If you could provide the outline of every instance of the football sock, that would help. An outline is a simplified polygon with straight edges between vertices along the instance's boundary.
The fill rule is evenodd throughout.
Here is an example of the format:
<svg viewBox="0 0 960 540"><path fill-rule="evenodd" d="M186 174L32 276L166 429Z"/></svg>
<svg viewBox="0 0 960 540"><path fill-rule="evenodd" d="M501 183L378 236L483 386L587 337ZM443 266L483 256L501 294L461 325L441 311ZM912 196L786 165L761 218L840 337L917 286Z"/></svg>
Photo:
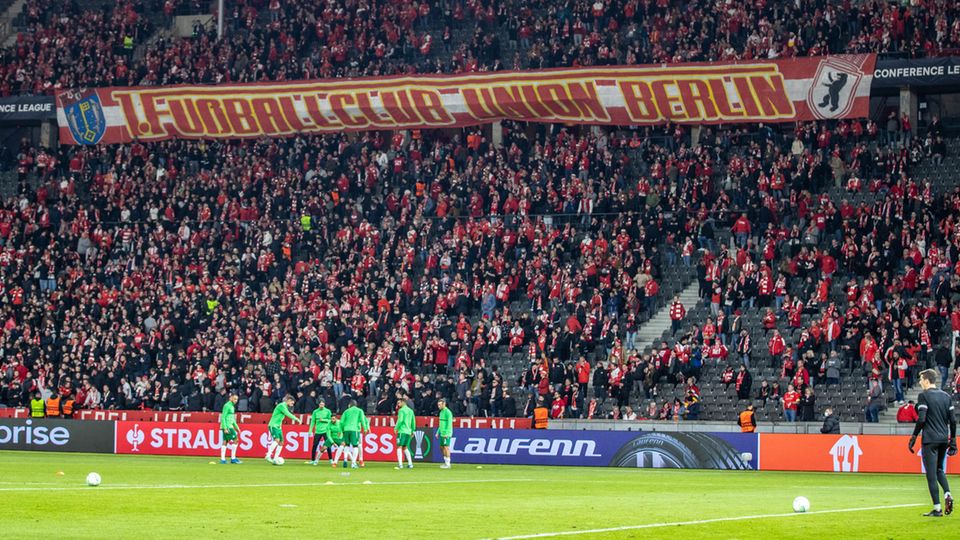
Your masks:
<svg viewBox="0 0 960 540"><path fill-rule="evenodd" d="M237 449L238 445L236 443L232 444L230 448L231 452L231 459L236 459Z"/></svg>
<svg viewBox="0 0 960 540"><path fill-rule="evenodd" d="M400 468L403 468L403 450L400 448L397 449L397 454L398 464Z"/></svg>
<svg viewBox="0 0 960 540"><path fill-rule="evenodd" d="M408 448L404 448L404 452L407 458L409 465L411 466L413 465L413 461L412 456L409 449Z"/></svg>
<svg viewBox="0 0 960 540"><path fill-rule="evenodd" d="M267 454L266 456L267 458L271 458L274 452L278 447L278 444L274 441L273 440L268 448Z"/></svg>
<svg viewBox="0 0 960 540"><path fill-rule="evenodd" d="M225 443L221 446L220 457L221 460L225 460L226 456L226 443Z"/></svg>

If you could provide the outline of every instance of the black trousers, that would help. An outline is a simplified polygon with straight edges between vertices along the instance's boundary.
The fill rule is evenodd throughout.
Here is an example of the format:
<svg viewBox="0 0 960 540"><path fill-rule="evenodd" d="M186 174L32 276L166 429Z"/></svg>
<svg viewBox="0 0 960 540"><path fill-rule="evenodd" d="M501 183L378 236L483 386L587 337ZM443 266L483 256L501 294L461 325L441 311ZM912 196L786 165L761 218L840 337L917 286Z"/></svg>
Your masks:
<svg viewBox="0 0 960 540"><path fill-rule="evenodd" d="M321 434L314 434L311 452L311 461L316 461L318 448L325 442L325 435Z"/></svg>
<svg viewBox="0 0 960 540"><path fill-rule="evenodd" d="M950 490L945 471L945 461L947 457L948 443L922 444L922 460L925 470L925 474L933 504L940 504L940 487L945 492L949 492Z"/></svg>

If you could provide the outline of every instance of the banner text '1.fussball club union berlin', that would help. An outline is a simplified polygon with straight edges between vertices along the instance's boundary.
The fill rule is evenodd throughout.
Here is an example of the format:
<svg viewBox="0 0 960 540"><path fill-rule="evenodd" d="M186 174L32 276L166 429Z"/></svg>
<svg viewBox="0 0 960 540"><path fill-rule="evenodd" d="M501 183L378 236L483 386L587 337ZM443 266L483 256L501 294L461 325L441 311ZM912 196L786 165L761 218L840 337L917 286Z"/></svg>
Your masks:
<svg viewBox="0 0 960 540"><path fill-rule="evenodd" d="M876 61L875 55L839 55L822 57L731 63L701 63L495 72L240 84L78 89L59 92L56 99L61 142L68 144L120 143L178 138L228 139L355 131L462 127L508 119L528 121L604 125L651 125L667 123L704 124L759 122L781 122L864 117L869 113L869 94Z"/></svg>

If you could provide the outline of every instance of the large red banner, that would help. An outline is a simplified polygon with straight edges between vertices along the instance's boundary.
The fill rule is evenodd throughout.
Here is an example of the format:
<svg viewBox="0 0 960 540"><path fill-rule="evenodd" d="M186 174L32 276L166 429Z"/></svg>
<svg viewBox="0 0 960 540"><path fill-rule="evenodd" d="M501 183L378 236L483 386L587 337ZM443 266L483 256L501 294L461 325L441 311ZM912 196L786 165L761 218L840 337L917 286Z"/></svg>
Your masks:
<svg viewBox="0 0 960 540"><path fill-rule="evenodd" d="M921 473L923 469L920 455L921 443L916 444L917 454L911 454L907 448L909 436L872 435L808 435L786 434L760 434L760 470L844 472ZM947 471L958 460L955 456L947 460Z"/></svg>
<svg viewBox="0 0 960 540"><path fill-rule="evenodd" d="M192 412L137 410L80 410L72 418L80 420L107 420L153 422L219 422L220 414L213 412ZM512 418L456 417L454 421L454 428L531 429L531 420L527 418ZM264 413L236 413L239 424L266 424L272 415ZM0 418L29 418L29 410L25 408L0 408ZM371 427L393 427L396 419L391 416L369 416ZM437 427L437 416L417 416L417 427ZM299 415L303 421L308 421L309 415Z"/></svg>
<svg viewBox="0 0 960 540"><path fill-rule="evenodd" d="M223 437L218 423L143 422L117 421L116 426L115 453L123 454L202 456L218 457ZM371 432L364 435L362 441L365 461L392 461L396 459L396 436L391 428L372 427ZM238 457L263 458L271 441L266 425L242 425L239 436ZM311 436L305 425L289 425L284 427L284 457L288 459L306 459L310 458ZM417 432L415 452L420 460L429 458L434 430L427 428Z"/></svg>
<svg viewBox="0 0 960 540"><path fill-rule="evenodd" d="M595 67L447 75L426 75L202 86L123 87L67 90L57 94L57 114L62 144L115 143L183 138L228 139L351 131L464 127L506 119L604 125L706 124L768 122L864 117L869 113L869 95L876 59L873 54L833 56L747 62Z"/></svg>

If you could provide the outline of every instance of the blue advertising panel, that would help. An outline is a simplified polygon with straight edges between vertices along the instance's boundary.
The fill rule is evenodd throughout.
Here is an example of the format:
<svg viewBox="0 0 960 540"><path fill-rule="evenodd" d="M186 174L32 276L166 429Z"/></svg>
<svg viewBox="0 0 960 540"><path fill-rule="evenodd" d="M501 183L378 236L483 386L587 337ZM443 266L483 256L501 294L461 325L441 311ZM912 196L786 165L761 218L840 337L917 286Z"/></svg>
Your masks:
<svg viewBox="0 0 960 540"><path fill-rule="evenodd" d="M453 462L485 464L600 466L647 468L734 469L757 469L758 439L757 434L739 433L683 433L606 431L535 430L457 429L450 443ZM438 453L434 461L440 461ZM436 446L433 452L440 452Z"/></svg>

